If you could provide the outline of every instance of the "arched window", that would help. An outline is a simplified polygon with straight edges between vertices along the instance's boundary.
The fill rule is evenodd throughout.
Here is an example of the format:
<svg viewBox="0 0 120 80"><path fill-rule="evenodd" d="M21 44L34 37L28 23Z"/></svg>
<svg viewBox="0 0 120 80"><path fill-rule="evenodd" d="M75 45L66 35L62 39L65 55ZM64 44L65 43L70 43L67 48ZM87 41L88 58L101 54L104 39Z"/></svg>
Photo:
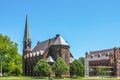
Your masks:
<svg viewBox="0 0 120 80"><path fill-rule="evenodd" d="M91 58L95 57L93 56L95 55L91 55Z"/></svg>
<svg viewBox="0 0 120 80"><path fill-rule="evenodd" d="M99 54L98 57L101 57L101 54Z"/></svg>
<svg viewBox="0 0 120 80"><path fill-rule="evenodd" d="M106 55L107 58L109 55L109 51Z"/></svg>
<svg viewBox="0 0 120 80"><path fill-rule="evenodd" d="M57 58L60 57L60 53L56 53Z"/></svg>
<svg viewBox="0 0 120 80"><path fill-rule="evenodd" d="M67 56L65 52L64 56L64 60L66 63L67 59Z"/></svg>

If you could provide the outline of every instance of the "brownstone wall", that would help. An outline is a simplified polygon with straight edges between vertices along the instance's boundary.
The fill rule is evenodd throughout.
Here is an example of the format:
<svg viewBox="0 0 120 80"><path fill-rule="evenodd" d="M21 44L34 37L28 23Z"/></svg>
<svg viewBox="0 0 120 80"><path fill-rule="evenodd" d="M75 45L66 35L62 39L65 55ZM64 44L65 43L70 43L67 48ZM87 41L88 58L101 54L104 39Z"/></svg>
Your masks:
<svg viewBox="0 0 120 80"><path fill-rule="evenodd" d="M60 56L58 57L62 57L64 60L64 56L66 53L66 62L69 67L70 59L70 55L69 46L63 46L59 45L61 46L51 46L49 50L42 56L41 55L33 57L28 56L30 57L28 58L24 58L24 56L23 54L23 72L24 74L22 75L31 76L35 76L34 69L34 67L38 61L42 58L46 60L49 55L52 56L56 61L57 57L57 53L60 53ZM29 51L24 51L24 54L30 54L29 53L31 52ZM51 76L55 76L55 73L53 72L52 71ZM68 75L66 74L66 76L70 76Z"/></svg>
<svg viewBox="0 0 120 80"><path fill-rule="evenodd" d="M50 49L49 55L51 55L55 60L59 57L56 55L59 55L60 58L61 56L64 60L65 54L66 56L66 62L68 66L70 62L70 54L69 47L67 46L63 46L59 45L61 46L55 45L53 46L51 46ZM58 53L59 53L60 54L58 54Z"/></svg>
<svg viewBox="0 0 120 80"><path fill-rule="evenodd" d="M114 62L115 60L114 65L115 69L114 72L115 76L120 76L120 48L114 48L114 53L115 51L114 58Z"/></svg>

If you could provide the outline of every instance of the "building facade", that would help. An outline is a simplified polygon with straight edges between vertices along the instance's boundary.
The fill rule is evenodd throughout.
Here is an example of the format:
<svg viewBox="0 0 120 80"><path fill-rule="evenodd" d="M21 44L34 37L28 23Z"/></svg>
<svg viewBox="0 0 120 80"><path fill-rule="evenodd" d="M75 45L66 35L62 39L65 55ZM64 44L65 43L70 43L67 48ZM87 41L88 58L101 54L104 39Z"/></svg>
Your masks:
<svg viewBox="0 0 120 80"><path fill-rule="evenodd" d="M42 59L46 60L50 65L52 69L52 66L57 59L58 57L62 57L65 61L68 66L73 62L73 57L70 51L70 47L66 41L59 35L58 34L54 37L44 41L40 42L39 41L33 49L31 47L31 41L29 29L28 22L28 17L26 16L25 30L24 32L23 47L23 54L22 58L23 62L23 75L28 76L35 76L34 69L34 68L36 64L40 59ZM55 73L53 72L52 71L51 76L55 76ZM68 74L65 75L69 76L69 72Z"/></svg>
<svg viewBox="0 0 120 80"><path fill-rule="evenodd" d="M113 76L120 77L120 48L111 48L113 49L108 49L96 51L91 51L93 52L86 53L86 57L85 61L86 67L85 65L86 71L86 76Z"/></svg>

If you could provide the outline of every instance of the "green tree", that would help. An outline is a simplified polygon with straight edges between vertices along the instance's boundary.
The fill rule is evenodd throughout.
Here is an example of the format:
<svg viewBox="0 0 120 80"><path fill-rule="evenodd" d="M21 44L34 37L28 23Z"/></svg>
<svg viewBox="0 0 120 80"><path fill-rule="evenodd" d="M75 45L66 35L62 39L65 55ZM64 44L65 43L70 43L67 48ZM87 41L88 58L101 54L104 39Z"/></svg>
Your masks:
<svg viewBox="0 0 120 80"><path fill-rule="evenodd" d="M57 77L61 77L61 75L67 73L68 71L68 67L64 60L60 57L56 59L58 60L53 64L53 70L55 73Z"/></svg>
<svg viewBox="0 0 120 80"><path fill-rule="evenodd" d="M82 62L83 66L85 62L85 58L84 57L81 57L78 59Z"/></svg>
<svg viewBox="0 0 120 80"><path fill-rule="evenodd" d="M74 60L72 64L70 66L70 73L72 77L74 75L83 77L85 74L85 69L81 61L79 60Z"/></svg>
<svg viewBox="0 0 120 80"><path fill-rule="evenodd" d="M0 63L2 63L2 65L1 64L0 66L2 66L2 68L3 73L9 74L8 73L10 74L8 75L12 75L13 70L14 71L15 66L16 64L17 66L16 61L20 61L18 60L17 59L18 54L19 56L17 46L18 46L17 43L14 42L10 40L11 39L7 36L3 36L1 33L0 35ZM22 62L21 60L19 64L22 64ZM23 69L21 68L20 68L18 69Z"/></svg>
<svg viewBox="0 0 120 80"><path fill-rule="evenodd" d="M22 75L22 57L19 53L16 57L16 59L14 63L12 72L11 73L17 76Z"/></svg>
<svg viewBox="0 0 120 80"><path fill-rule="evenodd" d="M51 71L51 67L50 66L45 60L42 59L38 61L34 68L34 70L37 76L48 76L49 75Z"/></svg>

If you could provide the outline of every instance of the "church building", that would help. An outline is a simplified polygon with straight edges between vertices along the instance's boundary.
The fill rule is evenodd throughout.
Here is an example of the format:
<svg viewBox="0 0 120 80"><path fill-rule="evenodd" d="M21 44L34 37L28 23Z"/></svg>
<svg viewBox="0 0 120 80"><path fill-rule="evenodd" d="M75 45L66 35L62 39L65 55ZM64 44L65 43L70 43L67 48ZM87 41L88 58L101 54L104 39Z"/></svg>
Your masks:
<svg viewBox="0 0 120 80"><path fill-rule="evenodd" d="M70 63L74 62L73 61L73 56L70 51L70 47L66 41L58 34L54 37L44 41L40 42L39 41L33 49L31 47L31 41L29 29L28 22L28 18L26 15L26 19L25 28L23 42L23 54L22 58L23 62L23 75L26 76L35 76L34 69L35 66L37 62L41 59L43 59L47 61L50 65L52 68L52 66L57 59L58 57L62 57L65 61L68 66L70 66ZM51 76L55 76L55 73L53 72L52 71ZM69 73L66 75L69 76Z"/></svg>

